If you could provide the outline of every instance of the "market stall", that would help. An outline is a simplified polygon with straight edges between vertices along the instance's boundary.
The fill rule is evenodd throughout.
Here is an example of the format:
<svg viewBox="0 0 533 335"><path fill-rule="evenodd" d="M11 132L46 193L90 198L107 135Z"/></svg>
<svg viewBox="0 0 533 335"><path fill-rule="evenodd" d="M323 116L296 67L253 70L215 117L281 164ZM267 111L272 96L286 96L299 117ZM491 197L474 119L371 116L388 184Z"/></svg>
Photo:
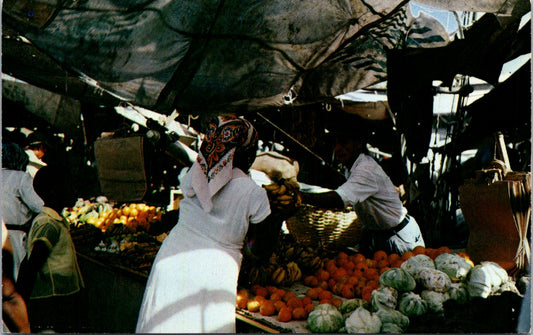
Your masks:
<svg viewBox="0 0 533 335"><path fill-rule="evenodd" d="M464 249L452 250L444 245L438 248L419 248L401 255L376 252L373 257L366 257L354 250L347 249L339 239L337 244L327 244L332 230L323 235L318 228L314 233L297 232L299 239L288 231L282 232L272 255L266 260L260 261L245 258L242 266L236 302L236 317L239 329L245 332L291 333L362 331L361 325L390 328L368 328L380 332L428 333L437 331L435 323L439 324L438 332L462 333L491 331L512 332L516 324L524 290L523 271L512 276L497 263L486 261L474 264ZM101 202L79 201L80 207L65 210L64 215L72 221L72 235L76 245L79 263L86 282L85 301L87 330L93 332L133 332L150 268L159 246L170 227L163 224L159 216L148 217L145 225L134 223L144 218L131 209L144 209L143 203L124 204L115 208L100 197ZM493 313L495 319L489 323L480 321L485 317L481 311ZM346 229L336 225L338 231ZM154 212L163 212L159 207Z"/></svg>
<svg viewBox="0 0 533 335"><path fill-rule="evenodd" d="M133 332L150 269L159 248L178 218L179 198L178 172L193 162L201 140L200 122L221 111L242 113L256 125L262 141L260 160L273 156L289 168L272 178L286 189L318 185L333 188L343 176L331 157L331 137L326 123L333 119L332 108L372 121L371 152L403 192L402 201L420 223L427 246L400 255L381 253L363 256L355 246L363 225L352 210L336 211L301 205L277 184L264 185L269 194L278 192L274 206L294 206L270 258L259 261L244 257L240 275L235 313L239 332L312 332L437 333L514 332L529 276L530 173L530 37L530 3L523 0L478 1L475 5L433 0L420 1L451 11L464 10L463 23L452 37L430 14L413 15L409 1L375 2L357 1L257 2L252 5L237 2L175 1L134 4L94 1L66 5L47 0L37 8L32 1L4 1L3 71L19 79L3 82L4 98L10 102L4 117L14 128L29 125L17 119L19 108L44 119L80 161L72 165L81 181L88 167L96 173L89 183L90 195L62 213L69 222L86 288L82 303L86 309L83 332ZM517 157L516 174L482 170L484 149L477 138L490 136L503 131ZM529 54L509 80L498 79L504 63ZM452 96L455 101L446 115L434 108L436 94ZM494 91L477 104L467 104L474 86ZM360 101L347 94L363 87L374 93ZM470 166L461 157L468 149L477 150ZM472 85L469 76L484 79L483 85ZM497 200L488 192L497 188Z"/></svg>

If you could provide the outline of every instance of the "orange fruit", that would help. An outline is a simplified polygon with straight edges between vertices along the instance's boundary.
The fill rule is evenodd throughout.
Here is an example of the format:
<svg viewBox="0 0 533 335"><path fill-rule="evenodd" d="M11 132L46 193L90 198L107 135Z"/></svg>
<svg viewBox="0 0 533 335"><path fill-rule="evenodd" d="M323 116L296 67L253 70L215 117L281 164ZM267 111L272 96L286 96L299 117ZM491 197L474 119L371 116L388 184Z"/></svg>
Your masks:
<svg viewBox="0 0 533 335"><path fill-rule="evenodd" d="M396 253L391 253L393 254L389 254L388 259L389 263L392 264L392 262L398 259L400 259L400 256Z"/></svg>
<svg viewBox="0 0 533 335"><path fill-rule="evenodd" d="M261 306L259 311L261 315L265 316L269 316L274 314L276 311L276 309L273 302L269 300L266 300Z"/></svg>
<svg viewBox="0 0 533 335"><path fill-rule="evenodd" d="M347 270L349 272L354 270L355 268L355 263L349 260L349 261L346 262L343 266L343 268Z"/></svg>
<svg viewBox="0 0 533 335"><path fill-rule="evenodd" d="M306 296L306 297L301 298L301 300L304 306L308 304L312 304L312 299L310 297Z"/></svg>
<svg viewBox="0 0 533 335"><path fill-rule="evenodd" d="M407 260L411 257L414 256L413 252L411 251L406 251L401 255L401 259L403 260Z"/></svg>
<svg viewBox="0 0 533 335"><path fill-rule="evenodd" d="M269 300L270 298L270 300L275 302L276 301L281 300L281 297L279 293L277 292L271 294Z"/></svg>
<svg viewBox="0 0 533 335"><path fill-rule="evenodd" d="M339 269L338 267L332 275L332 278L336 280L337 281L339 281L341 277L347 276L348 273L346 269L341 267Z"/></svg>
<svg viewBox="0 0 533 335"><path fill-rule="evenodd" d="M421 246L416 246L412 251L414 255L422 254L426 254L426 250L425 247Z"/></svg>
<svg viewBox="0 0 533 335"><path fill-rule="evenodd" d="M296 297L295 293L291 292L286 292L284 296L282 298L283 301L287 303L289 300Z"/></svg>
<svg viewBox="0 0 533 335"><path fill-rule="evenodd" d="M303 281L304 285L308 286L313 287L317 285L318 285L318 279L317 277L312 275L309 275L305 277Z"/></svg>
<svg viewBox="0 0 533 335"><path fill-rule="evenodd" d="M333 305L332 299L322 299L319 301L319 305L322 304L328 304Z"/></svg>
<svg viewBox="0 0 533 335"><path fill-rule="evenodd" d="M348 259L349 255L348 257L348 254L342 251L338 253L336 258L339 259Z"/></svg>
<svg viewBox="0 0 533 335"><path fill-rule="evenodd" d="M405 261L401 259L398 259L391 262L391 268L400 268L401 264Z"/></svg>
<svg viewBox="0 0 533 335"><path fill-rule="evenodd" d="M389 259L384 259L386 260L381 260L377 262L377 268L382 269L380 268L387 267L390 265L390 264L388 260Z"/></svg>
<svg viewBox="0 0 533 335"><path fill-rule="evenodd" d="M283 301L279 300L280 301L276 301L275 300L274 305L276 312L279 312L280 311L282 307L286 307L286 305Z"/></svg>
<svg viewBox="0 0 533 335"><path fill-rule="evenodd" d="M365 261L366 257L362 254L360 253L356 253L358 254L355 254L353 262L357 264L357 263Z"/></svg>
<svg viewBox="0 0 533 335"><path fill-rule="evenodd" d="M330 279L330 273L327 271L323 269L318 269L316 273L316 277L317 277L319 281L326 281Z"/></svg>
<svg viewBox="0 0 533 335"><path fill-rule="evenodd" d="M375 260L377 262L388 259L388 257L387 253L383 250L379 250L375 252L373 256L373 260Z"/></svg>
<svg viewBox="0 0 533 335"><path fill-rule="evenodd" d="M306 291L305 295L311 299L315 300L319 298L318 297L319 291L315 288L311 288Z"/></svg>
<svg viewBox="0 0 533 335"><path fill-rule="evenodd" d="M288 307L294 308L303 307L303 304L301 300L297 297L294 297L290 299L286 303Z"/></svg>
<svg viewBox="0 0 533 335"><path fill-rule="evenodd" d="M368 268L368 266L366 262L365 261L357 263L356 262L356 266L353 272L358 271L364 274L364 273Z"/></svg>
<svg viewBox="0 0 533 335"><path fill-rule="evenodd" d="M340 294L343 298L350 299L354 298L355 297L355 293L354 286L352 285L344 285L341 291L341 294Z"/></svg>
<svg viewBox="0 0 533 335"><path fill-rule="evenodd" d="M318 286L317 287L317 288L324 289L328 289L328 282L326 281L320 281Z"/></svg>
<svg viewBox="0 0 533 335"><path fill-rule="evenodd" d="M288 322L292 320L292 310L288 307L283 307L279 310L278 315L278 320L281 322Z"/></svg>
<svg viewBox="0 0 533 335"><path fill-rule="evenodd" d="M267 289L264 287L261 286L257 286L251 291L257 296L267 297L269 293Z"/></svg>
<svg viewBox="0 0 533 335"><path fill-rule="evenodd" d="M373 268L370 268L366 270L363 276L368 279L375 279L379 277L379 273L377 269Z"/></svg>
<svg viewBox="0 0 533 335"><path fill-rule="evenodd" d="M366 259L366 261L365 261L368 267L369 268L373 268L377 267L377 261L372 259Z"/></svg>
<svg viewBox="0 0 533 335"><path fill-rule="evenodd" d="M332 292L327 290L324 290L319 293L318 298L319 300L330 299L332 298Z"/></svg>
<svg viewBox="0 0 533 335"><path fill-rule="evenodd" d="M308 304L304 306L304 308L307 314L308 314L312 311L314 310L315 306L314 304Z"/></svg>
<svg viewBox="0 0 533 335"><path fill-rule="evenodd" d="M333 305L338 308L342 303L342 299L336 298L332 298L331 300Z"/></svg>
<svg viewBox="0 0 533 335"><path fill-rule="evenodd" d="M295 320L302 320L306 318L307 316L307 314L304 308L305 307L296 307L298 308L294 308L292 312L292 318Z"/></svg>
<svg viewBox="0 0 533 335"><path fill-rule="evenodd" d="M242 309L246 309L247 307L248 302L248 298L241 295L237 294L236 303L237 307Z"/></svg>

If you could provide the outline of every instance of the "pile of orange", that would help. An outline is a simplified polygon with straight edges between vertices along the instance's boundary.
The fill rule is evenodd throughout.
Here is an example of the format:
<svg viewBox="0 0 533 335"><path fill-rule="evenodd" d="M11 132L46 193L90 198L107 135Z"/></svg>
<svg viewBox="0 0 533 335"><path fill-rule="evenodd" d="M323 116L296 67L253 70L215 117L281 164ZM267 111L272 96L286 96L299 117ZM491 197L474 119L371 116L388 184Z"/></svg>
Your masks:
<svg viewBox="0 0 533 335"><path fill-rule="evenodd" d="M257 312L264 316L277 316L278 321L285 322L293 320L304 320L317 304L327 303L338 307L342 302L341 297L346 299L361 298L370 302L371 293L379 287L379 275L390 268L399 268L403 262L416 255L423 254L433 259L443 253L451 253L450 249L445 246L437 248L427 248L419 246L400 255L395 253L389 254L381 250L375 252L372 258L368 258L360 253L349 255L344 252L340 252L333 258L325 260L323 268L317 270L313 275L309 275L304 278L303 284L310 287L303 298L299 298L295 294L273 286L267 286L253 285L251 290L241 289L237 292L237 307L253 312ZM468 255L464 252L456 253L469 261Z"/></svg>
<svg viewBox="0 0 533 335"><path fill-rule="evenodd" d="M362 298L370 302L371 292L379 287L379 277L381 273L392 267L399 267L403 261L407 259L409 255L404 255L392 254L388 255L385 251L376 251L371 259L360 253L349 255L344 252L340 252L333 258L326 261L323 268L316 271L315 275L309 275L304 278L304 284L312 288L308 291L308 296L315 297L317 291L323 290L330 291L333 295L340 296L347 299L356 298Z"/></svg>
<svg viewBox="0 0 533 335"><path fill-rule="evenodd" d="M264 287L259 285L253 285L250 291L244 288L239 289L237 293L237 307L256 313L259 313L263 316L277 316L278 321L283 322L288 322L292 320L303 320L307 319L308 314L313 310L315 306L312 299L308 297L298 298L295 293L271 286Z"/></svg>

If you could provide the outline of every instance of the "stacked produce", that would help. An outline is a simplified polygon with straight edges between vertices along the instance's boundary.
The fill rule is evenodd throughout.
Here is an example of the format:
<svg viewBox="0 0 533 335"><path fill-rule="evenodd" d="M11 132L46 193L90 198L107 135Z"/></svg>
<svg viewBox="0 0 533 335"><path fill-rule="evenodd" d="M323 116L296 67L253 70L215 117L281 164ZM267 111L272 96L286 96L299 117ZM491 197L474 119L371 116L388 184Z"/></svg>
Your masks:
<svg viewBox="0 0 533 335"><path fill-rule="evenodd" d="M71 229L71 235L77 251L97 259L101 259L109 264L117 264L141 272L148 273L162 241L167 235L167 231L161 233L161 219L164 211L159 207L152 206L142 203L131 203L118 206L108 201L106 197L100 196L94 201L79 199L74 207L64 209L62 215L69 221Z"/></svg>
<svg viewBox="0 0 533 335"><path fill-rule="evenodd" d="M283 286L287 287L296 282L301 281L305 274L310 274L323 267L324 262L327 252L321 249L315 248L301 244L294 240L291 235L282 234L270 258L264 262L253 262L249 263L247 259L244 259L242 268L241 275L246 277L244 284L249 287L253 285L260 285L264 286L268 285Z"/></svg>
<svg viewBox="0 0 533 335"><path fill-rule="evenodd" d="M91 224L105 232L108 229L117 224L125 226L130 231L134 233L138 231L148 231L151 223L161 220L161 216L163 212L160 207L150 206L143 203L136 203L124 204L117 208L104 197L98 197L94 203L89 200L79 199L74 207L65 209L62 214L71 224L77 226L85 224Z"/></svg>
<svg viewBox="0 0 533 335"><path fill-rule="evenodd" d="M475 266L464 252L452 253L448 247L442 247L437 249L418 247L401 255L377 251L372 258L366 258L361 254L348 255L344 252L338 252L335 257L323 259L324 265L313 273L304 276L303 283L307 288L306 292L297 296L285 287L253 285L251 290L240 289L237 298L237 307L265 316L271 316L281 323L293 320L307 320L307 330L312 332L385 333L401 333L407 331L412 320L418 320L431 316L444 318L444 306L451 301L457 305L465 304L474 299L484 299L508 291L517 292L511 279L503 268L492 262L483 262Z"/></svg>

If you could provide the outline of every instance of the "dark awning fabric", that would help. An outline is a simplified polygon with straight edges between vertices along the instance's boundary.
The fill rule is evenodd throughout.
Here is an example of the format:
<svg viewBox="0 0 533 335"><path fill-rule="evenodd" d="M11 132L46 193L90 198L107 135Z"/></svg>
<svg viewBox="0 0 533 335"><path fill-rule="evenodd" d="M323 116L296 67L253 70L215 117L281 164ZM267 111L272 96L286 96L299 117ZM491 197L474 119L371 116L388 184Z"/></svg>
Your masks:
<svg viewBox="0 0 533 335"><path fill-rule="evenodd" d="M121 2L106 0L71 2L39 1L40 7L34 1L6 0L3 5L4 21L12 24L40 50L48 55L64 68L121 99L167 114L175 108L180 112L193 114L218 113L234 109L256 109L283 105L288 102L295 104L315 103L383 81L387 74L385 49L405 47L408 32L417 19L412 17L407 1L321 0L276 0L247 2L214 0L166 1L135 1ZM440 24L432 24L439 29L430 34L446 44L449 38ZM419 47L434 46L435 39L420 42Z"/></svg>
<svg viewBox="0 0 533 335"><path fill-rule="evenodd" d="M506 25L502 25L495 15L486 14L465 33L465 38L455 41L444 47L428 49L412 49L392 50L388 51L388 70L387 93L390 108L397 118L397 125L400 132L406 135L406 152L411 160L418 162L426 155L431 135L433 118L433 97L435 92L432 84L433 80L442 80L445 86L451 87L454 77L458 74L477 77L496 86L504 63L522 54L530 53L530 45L529 24L518 31L520 20L516 20ZM527 95L528 102L531 95Z"/></svg>

